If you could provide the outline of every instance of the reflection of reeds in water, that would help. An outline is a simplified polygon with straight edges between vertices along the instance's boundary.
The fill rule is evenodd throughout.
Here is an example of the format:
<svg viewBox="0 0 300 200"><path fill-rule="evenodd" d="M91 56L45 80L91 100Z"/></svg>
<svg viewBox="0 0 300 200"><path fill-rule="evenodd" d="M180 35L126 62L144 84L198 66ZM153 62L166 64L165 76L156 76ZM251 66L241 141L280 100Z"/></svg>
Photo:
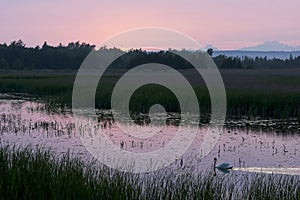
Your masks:
<svg viewBox="0 0 300 200"><path fill-rule="evenodd" d="M281 175L266 175L262 174L248 175L250 174L239 175L232 173L225 175L214 176L212 172L208 172L195 175L188 173L183 173L166 169L152 173L144 174L138 174L124 173L107 168L92 161L88 162L84 162L67 153L58 157L50 151L45 151L41 148L33 149L28 147L24 149L11 148L3 145L0 149L0 199L36 199L40 198L63 199L169 199L299 199L300 193L299 176Z"/></svg>
<svg viewBox="0 0 300 200"><path fill-rule="evenodd" d="M157 132L157 137L145 139L141 138L131 137L125 134L122 134L116 130L117 125L110 111L98 111L93 124L85 120L79 121L76 126L73 117L69 111L56 110L56 112L49 110L46 104L23 101L8 101L1 104L1 110L5 106L11 110L0 114L0 134L12 134L19 135L20 137L29 135L34 137L37 135L42 135L46 138L53 139L53 137L58 137L65 136L72 139L92 135L102 134L101 130L114 129L108 131L106 136L113 142L113 144L121 149L136 152L143 152L165 148L173 138L172 133L176 133L176 127L180 121L180 115L169 113L167 117L166 128L166 132ZM220 158L224 154L234 154L239 156L237 152L242 149L238 145L243 146L245 142L253 141L252 145L256 147L258 152L263 148L272 149L270 155L274 156L278 159L281 154L285 156L290 160L297 159L290 156L296 157L299 153L296 146L294 147L288 144L281 144L276 141L266 141L259 139L251 140L249 134L241 135L236 130L237 126L239 130L246 130L245 133L260 126L272 126L276 131L276 124L287 126L300 127L296 120L291 121L292 125L288 125L288 121L282 120L249 120L245 119L237 121L229 121L227 125L231 128L226 135L231 139L232 144L225 145L224 142L215 147L219 149L216 153ZM133 113L134 122L138 124L136 128L140 133L142 127L148 126L148 128L158 128L146 123L149 118L147 114L138 115ZM239 164L234 166L244 167L249 165L245 157L235 161ZM189 121L184 124L197 123L191 115ZM198 152L202 143L198 143L197 150L193 150L193 153ZM273 135L275 130L271 131L266 134ZM126 126L128 118L124 120ZM39 118L41 113L44 118ZM205 126L200 127L203 131ZM284 135L289 136L289 134L284 133ZM2 137L3 142L6 137ZM238 144L234 142L239 140ZM204 153L200 151L201 155ZM19 139L21 145L21 140Z"/></svg>

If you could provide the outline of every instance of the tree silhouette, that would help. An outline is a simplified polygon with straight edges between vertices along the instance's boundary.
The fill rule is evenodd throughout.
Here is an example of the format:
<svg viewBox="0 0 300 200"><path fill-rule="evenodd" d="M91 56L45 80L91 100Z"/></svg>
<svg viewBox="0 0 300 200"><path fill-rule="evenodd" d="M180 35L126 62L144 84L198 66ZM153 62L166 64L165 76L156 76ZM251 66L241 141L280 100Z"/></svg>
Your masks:
<svg viewBox="0 0 300 200"><path fill-rule="evenodd" d="M213 56L213 52L214 52L212 48L208 48L210 49L207 49L207 53L212 57Z"/></svg>
<svg viewBox="0 0 300 200"><path fill-rule="evenodd" d="M44 69L68 69L77 70L85 58L96 46L87 43L71 42L65 46L61 44L57 46L52 46L45 42L43 44L41 48L39 46L33 47L26 47L26 44L21 40L13 41L8 45L6 43L0 44L0 69L5 70L21 70ZM184 69L193 67L185 60L180 58L170 51L147 52L141 49L133 49L125 53L130 54L130 56L126 56L113 63L113 68L126 68L130 66L137 66L143 63L148 62L156 63L161 62L166 65L171 66L177 69ZM237 68L288 68L286 67L300 68L300 56L296 57L291 56L287 59L267 59L267 57L261 58L262 57L251 58L246 56L242 58L236 57L229 57L224 55L220 55L213 58L217 66L224 69ZM108 55L115 55L123 51L117 48L107 48L105 46L96 51L103 51ZM199 51L193 51L181 50L181 53L187 54L191 58L196 58L203 52ZM209 48L206 52L211 56L213 56L213 49Z"/></svg>

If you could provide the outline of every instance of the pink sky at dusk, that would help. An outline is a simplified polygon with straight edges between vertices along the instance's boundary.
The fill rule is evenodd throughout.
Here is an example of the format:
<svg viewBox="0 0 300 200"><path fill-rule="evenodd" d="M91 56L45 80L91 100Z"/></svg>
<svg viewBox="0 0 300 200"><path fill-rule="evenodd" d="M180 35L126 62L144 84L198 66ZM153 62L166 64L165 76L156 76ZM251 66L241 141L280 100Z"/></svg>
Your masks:
<svg viewBox="0 0 300 200"><path fill-rule="evenodd" d="M288 0L284 1L280 0L239 0L201 1L197 0L175 1L168 0L160 1L156 0L150 1L126 0L120 1L96 1L89 0L85 1L73 0L12 0L10 1L1 1L0 24L0 43L8 43L14 40L22 39L29 46L41 45L45 41L52 45L56 45L60 43L66 44L71 41L82 41L94 44L98 44L111 36L124 31L140 27L163 27L173 29L188 35L203 45L211 44L220 49L235 49L247 46L250 46L267 41L277 40L293 46L300 46L300 0Z"/></svg>

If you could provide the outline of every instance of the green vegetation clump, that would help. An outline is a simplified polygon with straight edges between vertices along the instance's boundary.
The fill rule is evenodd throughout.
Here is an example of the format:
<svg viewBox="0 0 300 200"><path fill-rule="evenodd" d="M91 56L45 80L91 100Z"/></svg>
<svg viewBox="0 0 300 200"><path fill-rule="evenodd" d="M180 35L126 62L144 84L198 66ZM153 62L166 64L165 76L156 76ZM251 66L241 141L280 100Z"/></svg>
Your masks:
<svg viewBox="0 0 300 200"><path fill-rule="evenodd" d="M146 174L134 174L116 171L102 166L93 161L85 162L73 156L69 153L62 155L57 155L49 150L44 150L41 148L11 148L7 146L0 146L0 199L273 199L300 199L300 176L280 175L248 174L218 174L215 176L213 172L205 172L195 175L179 172L175 170L165 169L157 172Z"/></svg>

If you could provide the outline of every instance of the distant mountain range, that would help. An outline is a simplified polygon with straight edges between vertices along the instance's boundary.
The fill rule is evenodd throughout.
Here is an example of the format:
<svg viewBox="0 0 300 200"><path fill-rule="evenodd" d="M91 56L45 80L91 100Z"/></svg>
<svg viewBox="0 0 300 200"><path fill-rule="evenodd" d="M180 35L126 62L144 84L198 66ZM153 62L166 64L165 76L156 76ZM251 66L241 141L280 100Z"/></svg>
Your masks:
<svg viewBox="0 0 300 200"><path fill-rule="evenodd" d="M204 50L210 49L210 48L214 50L215 51L219 51L219 49L212 45L208 45L204 47Z"/></svg>
<svg viewBox="0 0 300 200"><path fill-rule="evenodd" d="M276 41L268 41L261 44L255 46L247 47L238 50L247 51L300 51L300 46L296 47L290 46L280 42Z"/></svg>
<svg viewBox="0 0 300 200"><path fill-rule="evenodd" d="M258 45L247 47L245 47L240 49L234 50L237 51L254 51L258 52L260 51L264 52L277 51L284 51L288 52L295 51L300 51L300 46L295 47L287 45L287 44L282 43L278 41L267 41L263 43ZM206 50L209 48L211 48L215 51L223 51L218 49L212 45L208 45L203 48Z"/></svg>

